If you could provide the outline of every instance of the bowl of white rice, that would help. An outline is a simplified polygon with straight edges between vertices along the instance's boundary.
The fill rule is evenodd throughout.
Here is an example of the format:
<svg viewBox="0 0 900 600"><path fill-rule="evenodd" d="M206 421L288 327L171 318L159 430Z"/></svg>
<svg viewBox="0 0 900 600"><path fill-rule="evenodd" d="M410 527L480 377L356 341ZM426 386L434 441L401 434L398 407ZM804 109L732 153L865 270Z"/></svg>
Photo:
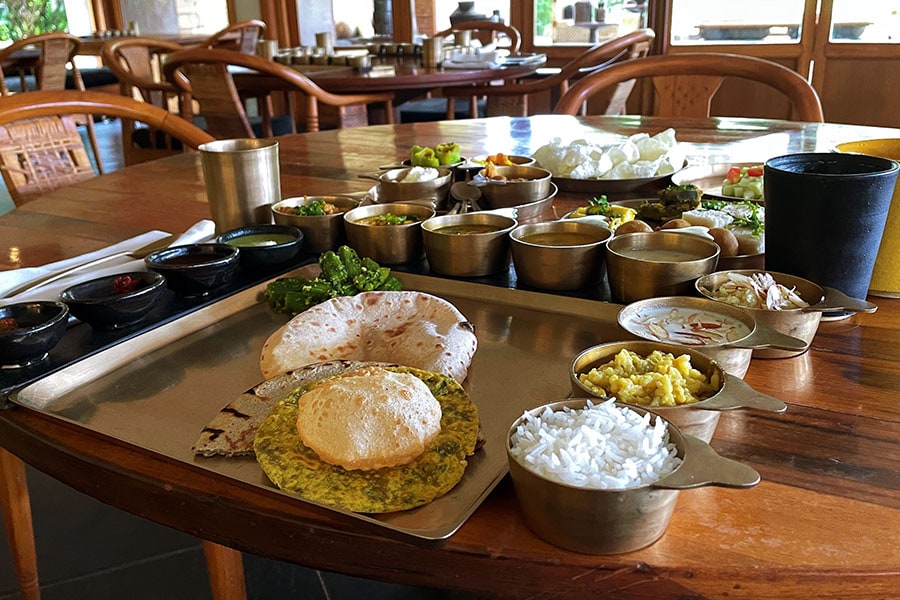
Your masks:
<svg viewBox="0 0 900 600"><path fill-rule="evenodd" d="M430 199L436 204L440 204L446 199L452 180L452 169L444 167L435 168L427 167L405 167L386 171L377 176L377 195L379 202L403 202Z"/></svg>
<svg viewBox="0 0 900 600"><path fill-rule="evenodd" d="M709 485L743 488L751 487L760 481L758 473L750 467L720 456L705 442L681 432L663 418L644 409L609 400L601 401L581 398L556 402L528 410L513 423L508 434L507 450L511 477L525 522L542 539L566 549L589 554L613 554L633 551L652 544L664 534L674 510L679 490Z"/></svg>
<svg viewBox="0 0 900 600"><path fill-rule="evenodd" d="M728 373L713 359L698 350L679 345L648 341L619 341L606 343L587 348L577 355L571 364L569 375L573 395L606 399L613 397L628 405L648 409L660 415L686 433L708 442L712 439L722 410L748 408L778 413L786 411L787 406L782 400L758 392L738 377Z"/></svg>

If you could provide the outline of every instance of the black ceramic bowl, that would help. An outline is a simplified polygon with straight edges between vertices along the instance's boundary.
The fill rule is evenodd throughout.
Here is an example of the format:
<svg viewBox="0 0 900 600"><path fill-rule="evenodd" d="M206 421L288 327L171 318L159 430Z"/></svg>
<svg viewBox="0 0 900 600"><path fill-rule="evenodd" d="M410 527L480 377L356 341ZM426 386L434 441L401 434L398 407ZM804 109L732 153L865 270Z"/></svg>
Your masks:
<svg viewBox="0 0 900 600"><path fill-rule="evenodd" d="M266 270L286 265L296 258L300 251L304 241L304 236L301 230L293 226L278 224L258 224L238 228L223 233L217 237L217 242L240 248L240 267L255 270Z"/></svg>
<svg viewBox="0 0 900 600"><path fill-rule="evenodd" d="M230 282L238 266L240 251L237 247L225 244L213 243L205 243L170 247L152 253L145 258L145 263L149 270L164 274L169 289L181 295L190 296L204 295Z"/></svg>
<svg viewBox="0 0 900 600"><path fill-rule="evenodd" d="M164 275L154 272L142 272L138 271L105 276L77 284L62 291L59 299L66 304L75 317L97 329L111 329L130 326L137 323L143 319L163 297L166 288Z"/></svg>
<svg viewBox="0 0 900 600"><path fill-rule="evenodd" d="M23 367L43 360L51 349L59 342L65 332L69 313L68 307L60 302L35 301L19 303L0 307L0 364L4 367Z"/></svg>

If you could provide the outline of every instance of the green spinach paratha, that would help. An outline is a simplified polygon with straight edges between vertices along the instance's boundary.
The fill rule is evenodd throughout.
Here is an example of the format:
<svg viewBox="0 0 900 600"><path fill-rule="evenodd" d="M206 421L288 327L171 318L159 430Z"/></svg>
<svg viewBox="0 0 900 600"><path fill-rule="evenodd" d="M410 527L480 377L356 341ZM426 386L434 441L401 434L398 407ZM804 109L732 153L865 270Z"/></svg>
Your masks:
<svg viewBox="0 0 900 600"><path fill-rule="evenodd" d="M449 376L408 367L385 367L390 371L412 374L422 380L441 405L441 431L422 454L407 464L369 471L349 470L325 462L301 441L296 427L298 398L323 382L315 382L299 388L278 403L258 428L254 443L256 459L269 479L280 489L317 503L362 513L382 513L409 509L428 503L452 489L462 477L467 464L466 457L474 453L478 431L478 411L460 384Z"/></svg>

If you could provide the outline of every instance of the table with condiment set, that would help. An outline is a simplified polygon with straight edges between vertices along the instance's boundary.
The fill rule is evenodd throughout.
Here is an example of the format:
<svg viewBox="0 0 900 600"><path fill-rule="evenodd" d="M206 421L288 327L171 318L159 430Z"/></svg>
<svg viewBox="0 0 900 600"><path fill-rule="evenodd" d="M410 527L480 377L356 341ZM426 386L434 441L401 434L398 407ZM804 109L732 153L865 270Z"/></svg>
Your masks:
<svg viewBox="0 0 900 600"><path fill-rule="evenodd" d="M0 413L0 444L29 464L112 505L197 536L258 555L352 575L517 599L548 593L560 598L611 597L892 597L900 580L900 553L894 540L900 517L897 446L900 436L895 369L900 360L900 306L895 299L869 297L879 310L821 324L807 352L787 358L752 360L743 380L754 389L788 404L784 413L747 410L723 412L710 443L717 453L757 470L762 481L750 489L705 488L683 491L665 534L649 547L621 554L598 555L564 550L541 539L526 526L512 486L505 477L505 433L525 397L533 406L562 400L571 393L568 366L583 349L605 342L632 338L614 321L621 306L610 302L608 286L556 294L519 284L511 274L485 278L435 277L424 263L394 267L404 285L451 299L483 332L466 386L485 417L485 454L465 476L481 481L479 490L460 484L459 521L445 531L412 515L372 518L311 506L259 482L260 476L212 468L189 455L195 425L211 415L198 415L151 440L141 428L154 420L154 400L214 381L213 397L200 400L205 408L218 407L256 383L260 334L243 339L238 326L217 351L195 352L193 362L178 362L199 348L200 336L233 326L234 302L258 303L252 287L203 308L200 322L176 319L146 333L164 340L185 338L171 349L170 371L128 384L129 399L97 422L80 397L65 416L16 402ZM698 121L660 118L536 116L358 128L279 138L283 196L366 194L372 185L357 176L405 159L412 145L435 145L454 140L470 156L501 152L527 156L554 137L617 136L674 128L690 165L761 162L786 153L832 150L837 143L859 139L900 137L900 131L870 127L727 118ZM0 259L0 269L35 266L91 251L154 228L178 233L208 215L198 156L186 154L131 167L52 193L0 217L0 234L10 249ZM550 208L530 221L556 219L586 202L592 193L560 190ZM70 393L88 395L98 384L87 371L82 382L68 382ZM280 322L261 305L252 313L265 332ZM123 361L142 353L139 336L123 343ZM111 430L111 421L130 419L123 439ZM624 192L610 196L629 197L646 192Z"/></svg>

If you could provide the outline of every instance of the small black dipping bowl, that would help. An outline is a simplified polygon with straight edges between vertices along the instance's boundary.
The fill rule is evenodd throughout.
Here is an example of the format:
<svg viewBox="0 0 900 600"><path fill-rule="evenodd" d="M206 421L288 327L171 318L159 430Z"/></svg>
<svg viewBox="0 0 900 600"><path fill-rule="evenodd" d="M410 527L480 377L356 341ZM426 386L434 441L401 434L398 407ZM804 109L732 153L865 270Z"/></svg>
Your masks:
<svg viewBox="0 0 900 600"><path fill-rule="evenodd" d="M163 274L166 279L168 288L174 292L186 296L202 296L230 282L238 266L240 250L236 247L217 243L205 243L170 247L152 253L145 258L145 264L149 270Z"/></svg>
<svg viewBox="0 0 900 600"><path fill-rule="evenodd" d="M45 359L50 351L60 340L65 332L69 313L68 307L62 302L37 301L18 303L0 307L0 367L7 368L25 367Z"/></svg>
<svg viewBox="0 0 900 600"><path fill-rule="evenodd" d="M293 226L277 224L257 224L234 229L221 234L217 237L216 242L235 246L240 248L240 264L242 268L253 270L263 270L272 269L285 265L297 257L303 244L304 236L301 230Z"/></svg>
<svg viewBox="0 0 900 600"><path fill-rule="evenodd" d="M75 317L97 329L111 329L125 327L135 324L142 320L163 297L166 287L165 277L159 273L138 271L105 276L74 285L62 291L59 299L66 304Z"/></svg>

